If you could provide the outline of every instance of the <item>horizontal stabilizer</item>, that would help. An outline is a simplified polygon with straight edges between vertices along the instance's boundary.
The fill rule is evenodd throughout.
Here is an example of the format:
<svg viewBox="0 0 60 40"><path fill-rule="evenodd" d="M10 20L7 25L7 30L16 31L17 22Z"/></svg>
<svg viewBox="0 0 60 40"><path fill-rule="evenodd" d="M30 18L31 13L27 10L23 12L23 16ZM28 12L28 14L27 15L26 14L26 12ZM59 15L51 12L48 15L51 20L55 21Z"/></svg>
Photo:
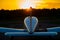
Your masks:
<svg viewBox="0 0 60 40"><path fill-rule="evenodd" d="M27 32L6 32L5 35L8 36L23 36L27 37L28 36L56 36L57 34L57 32L35 32L31 34L30 34Z"/></svg>

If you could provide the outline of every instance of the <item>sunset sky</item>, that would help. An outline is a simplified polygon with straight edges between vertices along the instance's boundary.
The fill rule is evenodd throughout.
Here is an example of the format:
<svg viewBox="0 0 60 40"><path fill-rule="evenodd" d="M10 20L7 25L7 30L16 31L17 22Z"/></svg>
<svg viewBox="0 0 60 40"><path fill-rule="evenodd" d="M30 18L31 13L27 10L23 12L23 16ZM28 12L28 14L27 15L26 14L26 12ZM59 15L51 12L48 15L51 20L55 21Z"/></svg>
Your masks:
<svg viewBox="0 0 60 40"><path fill-rule="evenodd" d="M26 8L26 7L32 6L33 8L35 8L35 9L41 9L41 8L60 8L60 0L0 0L0 9L5 9L5 10L14 10L14 9L21 9L24 8L24 7ZM27 6L25 7L25 6Z"/></svg>

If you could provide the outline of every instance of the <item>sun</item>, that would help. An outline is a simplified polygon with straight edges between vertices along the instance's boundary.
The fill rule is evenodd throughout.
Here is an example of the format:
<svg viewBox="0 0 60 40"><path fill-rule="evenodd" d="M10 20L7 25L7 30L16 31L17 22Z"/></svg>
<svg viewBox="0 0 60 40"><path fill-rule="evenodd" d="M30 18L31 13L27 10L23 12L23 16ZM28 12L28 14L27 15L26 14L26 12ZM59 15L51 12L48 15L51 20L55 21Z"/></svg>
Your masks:
<svg viewBox="0 0 60 40"><path fill-rule="evenodd" d="M35 4L30 0L25 0L21 3L20 8L23 9L29 9L30 7L35 8Z"/></svg>

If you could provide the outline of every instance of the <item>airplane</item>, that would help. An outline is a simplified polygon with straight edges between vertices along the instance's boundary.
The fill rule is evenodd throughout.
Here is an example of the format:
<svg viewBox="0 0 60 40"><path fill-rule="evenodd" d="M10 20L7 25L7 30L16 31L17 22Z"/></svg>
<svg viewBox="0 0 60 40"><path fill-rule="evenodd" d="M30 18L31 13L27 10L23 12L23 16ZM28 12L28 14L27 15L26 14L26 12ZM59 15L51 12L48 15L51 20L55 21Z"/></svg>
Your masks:
<svg viewBox="0 0 60 40"><path fill-rule="evenodd" d="M0 27L0 33L4 33L5 36L11 36L9 37L14 36L26 37L31 36L53 36L51 37L58 35L58 32L60 32L60 27L47 28L46 29L47 31L42 32L44 31L40 32L41 31L37 32L35 30L38 23L38 18L31 15L33 14L31 12L30 16L29 16L24 19L24 23L26 27L26 29L18 29L10 28ZM30 9L32 9L31 7ZM39 28L39 30L40 30L40 29Z"/></svg>

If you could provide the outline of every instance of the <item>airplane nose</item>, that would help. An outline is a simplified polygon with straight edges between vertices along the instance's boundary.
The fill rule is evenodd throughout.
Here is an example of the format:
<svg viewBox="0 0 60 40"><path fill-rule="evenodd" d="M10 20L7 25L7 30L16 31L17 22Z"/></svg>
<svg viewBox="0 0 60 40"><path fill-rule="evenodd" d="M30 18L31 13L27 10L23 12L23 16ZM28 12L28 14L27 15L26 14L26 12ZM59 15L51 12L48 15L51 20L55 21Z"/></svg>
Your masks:
<svg viewBox="0 0 60 40"><path fill-rule="evenodd" d="M30 17L26 17L24 20L24 23L27 29L30 34L33 33L38 23L38 19L36 17L32 16L32 20L30 23ZM29 24L31 23L31 25Z"/></svg>

